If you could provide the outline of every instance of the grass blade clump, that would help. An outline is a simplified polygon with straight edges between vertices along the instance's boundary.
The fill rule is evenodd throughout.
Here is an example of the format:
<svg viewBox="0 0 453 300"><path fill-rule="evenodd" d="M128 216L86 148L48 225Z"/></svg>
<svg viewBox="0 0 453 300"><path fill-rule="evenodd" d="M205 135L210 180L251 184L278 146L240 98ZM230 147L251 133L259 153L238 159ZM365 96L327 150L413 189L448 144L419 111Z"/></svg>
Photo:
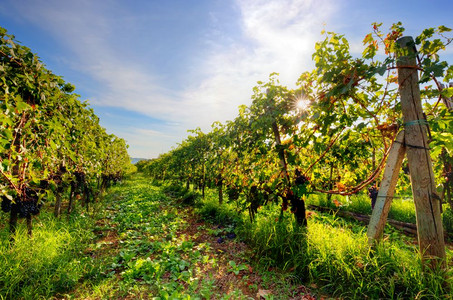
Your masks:
<svg viewBox="0 0 453 300"><path fill-rule="evenodd" d="M19 227L15 235L14 243L9 242L8 228L1 228L0 233L0 294L6 299L22 299L46 298L56 294L61 294L73 288L84 275L89 272L93 265L91 257L81 256L80 252L87 246L92 236L92 232L85 229L91 227L92 219L82 216L73 217L69 221L56 219L49 213L43 212L36 223L32 239L27 236L24 224Z"/></svg>

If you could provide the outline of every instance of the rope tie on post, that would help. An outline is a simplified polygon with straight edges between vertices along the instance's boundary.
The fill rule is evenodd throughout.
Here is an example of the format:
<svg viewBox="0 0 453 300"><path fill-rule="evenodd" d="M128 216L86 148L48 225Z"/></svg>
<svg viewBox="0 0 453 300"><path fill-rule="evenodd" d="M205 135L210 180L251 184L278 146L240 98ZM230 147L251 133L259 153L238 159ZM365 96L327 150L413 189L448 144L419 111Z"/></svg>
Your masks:
<svg viewBox="0 0 453 300"><path fill-rule="evenodd" d="M424 119L414 120L407 122L402 125L405 127L409 126L422 125L426 125L427 127L429 139L428 144L432 139L431 133L430 129L428 121L427 121L425 113L423 113Z"/></svg>
<svg viewBox="0 0 453 300"><path fill-rule="evenodd" d="M403 126L407 127L407 126L424 125L429 125L426 119L418 119L420 120L415 120L404 123Z"/></svg>

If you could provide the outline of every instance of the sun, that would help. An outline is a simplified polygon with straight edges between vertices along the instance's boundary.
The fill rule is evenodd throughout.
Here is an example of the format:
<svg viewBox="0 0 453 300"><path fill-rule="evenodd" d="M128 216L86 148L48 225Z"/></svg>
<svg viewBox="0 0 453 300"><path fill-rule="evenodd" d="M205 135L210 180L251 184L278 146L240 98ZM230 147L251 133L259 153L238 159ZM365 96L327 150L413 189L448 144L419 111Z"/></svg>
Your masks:
<svg viewBox="0 0 453 300"><path fill-rule="evenodd" d="M302 97L301 97L296 100L295 105L296 109L300 111L307 111L309 108L311 104L310 100L306 98Z"/></svg>

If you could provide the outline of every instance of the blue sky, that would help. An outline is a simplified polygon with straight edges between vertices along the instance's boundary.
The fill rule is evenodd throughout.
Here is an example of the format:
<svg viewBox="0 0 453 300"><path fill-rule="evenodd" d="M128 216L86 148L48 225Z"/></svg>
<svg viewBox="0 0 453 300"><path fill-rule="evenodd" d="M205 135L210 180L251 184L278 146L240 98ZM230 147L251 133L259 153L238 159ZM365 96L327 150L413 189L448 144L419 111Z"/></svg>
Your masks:
<svg viewBox="0 0 453 300"><path fill-rule="evenodd" d="M39 55L48 68L76 86L76 91L83 100L88 100L108 132L124 138L130 146L129 152L132 157L152 158L169 150L187 136L187 130L199 127L208 132L213 121L234 120L239 104L249 104L253 86L260 80L266 80L271 72L278 72L282 83L293 86L300 74L313 68L311 58L315 42L321 39L320 31L324 29L344 34L351 44L351 50L361 53L361 42L364 36L371 31L371 22L383 22L385 28L398 21L402 21L408 35L418 35L424 28L442 25L453 28L453 0L430 1L408 0L378 1L356 0L124 0L0 0L0 26L4 27L20 41ZM453 51L449 48L444 58L453 64Z"/></svg>

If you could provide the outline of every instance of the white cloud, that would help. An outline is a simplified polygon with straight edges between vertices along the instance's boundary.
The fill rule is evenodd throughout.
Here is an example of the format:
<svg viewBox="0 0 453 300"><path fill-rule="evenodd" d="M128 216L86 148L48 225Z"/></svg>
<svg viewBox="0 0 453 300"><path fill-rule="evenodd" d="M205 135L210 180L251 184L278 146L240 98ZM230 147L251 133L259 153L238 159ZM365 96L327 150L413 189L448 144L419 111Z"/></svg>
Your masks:
<svg viewBox="0 0 453 300"><path fill-rule="evenodd" d="M253 87L259 79L265 81L271 72L278 72L282 83L293 86L301 73L312 68L311 57L314 50L314 44L319 38L324 22L328 21L335 8L333 1L325 0L321 1L307 0L280 0L276 1L260 0L238 0L237 4L241 13L241 26L243 39L234 41L227 47L214 41L210 43L211 47L200 69L204 74L204 79L185 92L184 98L189 100L191 104L200 107L205 114L204 120L196 119L202 127L207 128L209 124L216 120L233 119L237 114L237 107L241 104L248 104Z"/></svg>
<svg viewBox="0 0 453 300"><path fill-rule="evenodd" d="M173 135L169 135L163 132L155 130L149 129L137 128L133 128L133 132L136 132L142 136L147 137L145 138L150 138L158 136L163 137L168 137L172 138L177 137Z"/></svg>
<svg viewBox="0 0 453 300"><path fill-rule="evenodd" d="M91 1L59 1L55 0L45 1L30 1L12 2L20 14L52 33L72 52L71 67L87 74L99 84L97 93L91 97L91 103L95 105L123 107L153 116L170 119L174 113L177 102L172 92L165 90L158 85L159 75L153 74L144 68L135 57L130 57L131 53L124 53L116 51L117 45L124 43L126 33L120 29L123 24L117 23L125 19L131 22L126 10L121 10L122 19L115 19L117 13L108 14L108 8L120 9L115 1L105 1L98 3Z"/></svg>

